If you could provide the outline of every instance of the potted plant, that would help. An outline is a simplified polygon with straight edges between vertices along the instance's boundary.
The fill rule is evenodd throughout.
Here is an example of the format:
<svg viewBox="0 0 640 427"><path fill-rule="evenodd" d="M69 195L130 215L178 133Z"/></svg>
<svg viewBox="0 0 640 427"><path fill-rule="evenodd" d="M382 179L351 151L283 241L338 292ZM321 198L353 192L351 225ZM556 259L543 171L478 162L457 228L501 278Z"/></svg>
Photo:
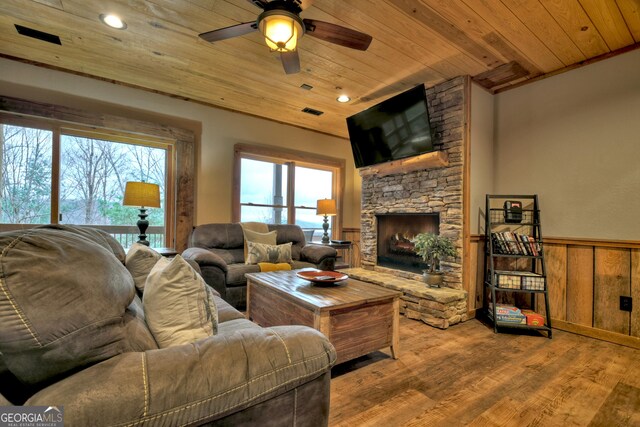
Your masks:
<svg viewBox="0 0 640 427"><path fill-rule="evenodd" d="M455 257L457 254L454 245L448 238L432 233L420 233L411 240L414 244L414 250L417 255L421 256L423 260L427 263L427 269L423 271L423 277L426 284L432 287L440 287L443 280L443 273L439 271L439 262L446 257Z"/></svg>

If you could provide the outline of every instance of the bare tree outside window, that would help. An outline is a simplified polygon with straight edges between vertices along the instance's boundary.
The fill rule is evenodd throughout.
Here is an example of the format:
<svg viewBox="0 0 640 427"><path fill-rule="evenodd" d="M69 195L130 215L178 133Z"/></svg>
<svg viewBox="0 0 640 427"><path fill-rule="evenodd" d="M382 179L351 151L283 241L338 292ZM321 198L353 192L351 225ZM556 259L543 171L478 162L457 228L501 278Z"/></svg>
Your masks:
<svg viewBox="0 0 640 427"><path fill-rule="evenodd" d="M126 181L143 181L159 184L161 192L161 208L150 210L149 222L151 226L164 226L164 204L166 151L162 149L68 135L63 135L61 154L61 205L62 221L67 223L95 225L131 225L137 222L138 208L121 206Z"/></svg>
<svg viewBox="0 0 640 427"><path fill-rule="evenodd" d="M0 222L11 224L41 224L50 222L52 146L52 131L0 124L0 150L1 154L0 199Z"/></svg>
<svg viewBox="0 0 640 427"><path fill-rule="evenodd" d="M126 246L134 242L137 234L136 224L139 210L134 207L122 206L125 185L127 181L141 181L159 184L161 194L161 207L148 210L151 233L148 232L152 246L164 246L164 216L167 150L150 146L130 144L66 134L60 135L60 176L53 181L53 131L6 124L0 124L0 224L12 225L21 224L29 225L50 223L54 206L51 199L53 182L59 184L60 196L57 211L53 213L60 223L98 226L110 232Z"/></svg>

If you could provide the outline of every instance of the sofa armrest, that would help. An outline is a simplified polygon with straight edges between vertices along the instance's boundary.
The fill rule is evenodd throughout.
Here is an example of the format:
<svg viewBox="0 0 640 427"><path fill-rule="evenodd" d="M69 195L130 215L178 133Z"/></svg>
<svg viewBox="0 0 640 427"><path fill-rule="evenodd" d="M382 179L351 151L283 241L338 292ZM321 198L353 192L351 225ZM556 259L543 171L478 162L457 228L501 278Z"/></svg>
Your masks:
<svg viewBox="0 0 640 427"><path fill-rule="evenodd" d="M308 244L302 248L300 255L300 260L309 262L318 265L324 262L327 258L331 258L335 259L337 256L337 251L333 248L327 246L312 244Z"/></svg>
<svg viewBox="0 0 640 427"><path fill-rule="evenodd" d="M196 247L192 247L186 249L182 254L183 258L187 260L192 260L196 262L200 267L212 266L220 268L223 272L227 273L227 263L218 255L210 251L203 248Z"/></svg>
<svg viewBox="0 0 640 427"><path fill-rule="evenodd" d="M335 349L322 334L311 328L300 326L284 326L269 328L252 328L206 338L190 344L143 352L125 353L81 371L42 390L28 400L25 405L64 405L65 422L71 425L93 425L97 422L104 425L142 424L183 425L201 424L221 418L277 396L313 380L328 372L336 360Z"/></svg>

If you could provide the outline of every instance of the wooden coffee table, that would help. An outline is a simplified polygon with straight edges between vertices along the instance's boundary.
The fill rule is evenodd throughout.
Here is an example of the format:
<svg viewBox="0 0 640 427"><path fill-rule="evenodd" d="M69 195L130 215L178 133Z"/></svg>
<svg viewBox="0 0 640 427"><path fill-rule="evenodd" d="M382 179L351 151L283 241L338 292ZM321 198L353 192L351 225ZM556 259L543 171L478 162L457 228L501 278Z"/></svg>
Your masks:
<svg viewBox="0 0 640 427"><path fill-rule="evenodd" d="M383 348L390 347L392 357L397 360L399 347L399 299L401 292L391 290L375 285L352 279L333 285L318 286L296 276L296 270L246 274L247 280L247 317L259 325L266 327L280 325L304 325L312 327L323 333L335 347L338 355L337 364Z"/></svg>

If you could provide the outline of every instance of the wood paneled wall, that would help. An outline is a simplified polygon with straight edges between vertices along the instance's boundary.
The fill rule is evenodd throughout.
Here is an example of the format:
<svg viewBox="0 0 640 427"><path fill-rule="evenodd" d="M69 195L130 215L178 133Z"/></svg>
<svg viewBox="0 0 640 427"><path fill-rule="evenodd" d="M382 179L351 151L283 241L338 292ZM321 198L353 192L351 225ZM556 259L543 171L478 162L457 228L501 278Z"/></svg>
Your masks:
<svg viewBox="0 0 640 427"><path fill-rule="evenodd" d="M640 348L640 242L547 238L544 244L552 327L633 347ZM484 236L471 236L470 263L471 269L469 282L466 289L469 293L468 302L470 311L482 309L484 257ZM634 309L630 312L620 310L620 296L632 296ZM543 302L539 297L537 311L544 312Z"/></svg>
<svg viewBox="0 0 640 427"><path fill-rule="evenodd" d="M352 242L352 263L351 267L361 267L360 244L360 228L348 228L344 227L342 231L342 235L341 239L348 240Z"/></svg>

